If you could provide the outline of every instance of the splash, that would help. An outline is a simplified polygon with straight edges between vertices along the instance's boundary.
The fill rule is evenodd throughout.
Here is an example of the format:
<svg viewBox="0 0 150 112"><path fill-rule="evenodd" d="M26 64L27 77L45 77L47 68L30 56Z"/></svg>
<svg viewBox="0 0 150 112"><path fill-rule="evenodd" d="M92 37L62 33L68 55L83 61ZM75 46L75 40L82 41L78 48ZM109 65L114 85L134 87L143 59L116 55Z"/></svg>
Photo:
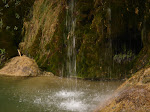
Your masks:
<svg viewBox="0 0 150 112"><path fill-rule="evenodd" d="M83 95L83 92L75 91L76 92L72 91L69 91L64 90L60 91L57 93L56 94L57 97L65 98L74 97L78 97Z"/></svg>
<svg viewBox="0 0 150 112"><path fill-rule="evenodd" d="M60 107L61 107L67 110L71 111L75 112L73 111L78 112L82 112L86 110L87 106L88 105L86 105L81 101L73 100L69 100L64 102L63 101L60 105Z"/></svg>

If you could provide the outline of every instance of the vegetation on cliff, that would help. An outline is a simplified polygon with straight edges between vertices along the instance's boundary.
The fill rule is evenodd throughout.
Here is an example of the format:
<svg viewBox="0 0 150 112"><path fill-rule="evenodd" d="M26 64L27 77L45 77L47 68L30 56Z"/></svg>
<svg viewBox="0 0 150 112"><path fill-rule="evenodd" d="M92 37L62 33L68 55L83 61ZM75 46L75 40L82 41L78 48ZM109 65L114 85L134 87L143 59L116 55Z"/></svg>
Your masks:
<svg viewBox="0 0 150 112"><path fill-rule="evenodd" d="M117 78L130 77L130 73L137 71L137 62L138 66L142 67L149 62L149 51L147 50L145 51L145 55L142 51L145 49L149 49L146 43L148 42L149 36L147 35L149 31L147 24L149 24L149 13L148 9L149 5L149 1L143 1L137 0L139 1L128 0L124 1L116 0L112 1L108 0L103 1L97 0L95 2L89 1L80 0L77 4L77 27L76 33L78 41L77 44L78 48L77 49L79 52L77 56L77 62L78 74L83 77L96 78ZM147 41L143 41L143 35L146 40ZM144 63L142 62L143 58L146 60ZM141 60L141 63L138 61ZM147 55L147 57L143 56Z"/></svg>
<svg viewBox="0 0 150 112"><path fill-rule="evenodd" d="M17 55L17 51L18 45L22 39L22 35L21 34L24 20L30 20L30 16L33 16L29 14L29 13L34 2L34 0L0 0L0 49L5 49L5 58L10 58ZM4 64L5 61L1 61L4 62L0 64Z"/></svg>
<svg viewBox="0 0 150 112"><path fill-rule="evenodd" d="M149 62L149 56L147 40L149 37L148 35L149 29L147 24L149 24L149 11L148 9L149 1L132 1L126 0L125 2L117 0L113 1L106 0L106 1L97 0L95 1L88 1L80 0L76 2L74 14L76 17L76 26L75 33L76 37L77 65L77 72L78 76L86 78L92 78L96 79L103 78L120 78L129 77L127 74L137 71L140 68L136 67L136 62L141 68ZM47 1L35 1L33 9L33 18L28 23L28 21L24 23L25 32L24 43L25 47L21 47L23 52L24 53L31 57L34 57L40 66L46 70L49 70L53 72L57 75L63 75L64 64L63 63L67 60L63 57L66 57L66 39L68 35L66 35L65 26L66 9L69 8L66 1L57 1L53 2ZM143 60L144 57L145 62L139 62L139 60Z"/></svg>
<svg viewBox="0 0 150 112"><path fill-rule="evenodd" d="M50 71L54 72L53 73L58 75L60 73L60 69L64 60L63 60L65 55L63 53L63 49L64 45L63 41L64 41L62 34L63 36L64 31L65 3L63 0L61 1L55 0L57 1L42 0L38 0L34 2L32 14L33 16L31 20L32 21L25 21L24 24L24 37L23 41L20 45L20 46L22 53L27 55L30 57L34 58L37 62L39 66L40 67L45 70Z"/></svg>
<svg viewBox="0 0 150 112"><path fill-rule="evenodd" d="M0 68L3 67L0 71L0 75L11 76L28 76L51 75L53 73L58 76L70 77L76 77L88 79L118 79L129 78L116 92L112 98L98 109L98 112L109 112L113 111L117 112L124 111L135 111L144 112L150 110L150 36L150 0L72 0L74 1L66 0L1 0L0 3ZM22 56L18 57L13 57L17 55L17 49L20 49ZM13 58L9 62L9 58ZM8 64L5 64L7 60Z"/></svg>
<svg viewBox="0 0 150 112"><path fill-rule="evenodd" d="M149 46L150 40L150 14L149 9L150 5L149 0L127 0L123 1L117 0L97 0L93 1L89 0L79 0L75 2L75 8L72 13L76 20L75 34L76 38L76 59L77 73L78 77L93 79L112 79L130 77L132 73L133 73L142 68L146 65L150 64L150 51ZM22 0L18 1L7 1L6 3L1 1L0 7L4 10L0 10L0 16L3 23L2 27L0 31L1 38L0 39L0 49L4 46L10 57L17 54L18 43L22 53L30 57L35 59L41 69L52 72L56 75L65 76L67 56L67 38L69 34L67 31L66 24L68 13L65 12L69 9L69 1L65 0L58 0L54 1L44 0L36 0L26 1ZM11 21L7 18L13 18ZM16 12L12 12L13 9ZM22 42L19 44L20 40Z"/></svg>

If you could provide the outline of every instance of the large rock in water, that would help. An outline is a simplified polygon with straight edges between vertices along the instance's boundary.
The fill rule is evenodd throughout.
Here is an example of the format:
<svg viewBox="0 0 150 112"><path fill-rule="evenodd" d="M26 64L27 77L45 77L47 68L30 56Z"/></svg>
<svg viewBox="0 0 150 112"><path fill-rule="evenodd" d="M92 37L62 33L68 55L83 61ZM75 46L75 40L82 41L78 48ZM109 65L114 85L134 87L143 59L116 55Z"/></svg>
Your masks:
<svg viewBox="0 0 150 112"><path fill-rule="evenodd" d="M29 58L25 56L19 56L12 58L1 70L0 68L0 73L1 75L12 76L36 76L41 74L40 70L39 70L38 66L34 60Z"/></svg>
<svg viewBox="0 0 150 112"><path fill-rule="evenodd" d="M119 88L111 99L104 104L100 106L100 108L96 111L94 112L150 112L150 67L146 67L148 68L145 68L136 73L135 74L135 75L128 80L121 86Z"/></svg>

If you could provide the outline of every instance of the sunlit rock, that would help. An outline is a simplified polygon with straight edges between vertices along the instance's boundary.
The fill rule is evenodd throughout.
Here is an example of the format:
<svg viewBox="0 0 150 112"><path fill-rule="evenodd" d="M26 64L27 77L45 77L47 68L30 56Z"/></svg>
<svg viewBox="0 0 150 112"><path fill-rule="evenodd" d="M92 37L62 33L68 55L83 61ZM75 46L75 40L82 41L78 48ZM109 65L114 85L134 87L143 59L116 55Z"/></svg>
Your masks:
<svg viewBox="0 0 150 112"><path fill-rule="evenodd" d="M13 58L9 61L11 62L9 62L0 70L0 74L8 76L37 76L41 74L40 70L39 70L38 66L34 60L29 58L25 56L21 56L21 57L18 56Z"/></svg>
<svg viewBox="0 0 150 112"><path fill-rule="evenodd" d="M121 86L120 87L116 92L112 98L108 100L105 104L101 105L99 109L96 111L94 112L124 112L146 112L150 111L150 67L143 69L136 73L135 74L135 75L128 80Z"/></svg>

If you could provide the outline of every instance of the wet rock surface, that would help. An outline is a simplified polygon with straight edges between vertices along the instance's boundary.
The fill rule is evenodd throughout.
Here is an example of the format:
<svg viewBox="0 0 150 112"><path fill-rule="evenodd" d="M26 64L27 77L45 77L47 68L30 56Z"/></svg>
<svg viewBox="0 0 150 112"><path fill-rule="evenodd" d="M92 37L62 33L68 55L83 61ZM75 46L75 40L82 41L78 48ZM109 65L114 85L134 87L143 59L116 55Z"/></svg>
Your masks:
<svg viewBox="0 0 150 112"><path fill-rule="evenodd" d="M94 112L149 112L150 110L150 67L146 67L148 68L145 68L136 73L135 74L135 75L128 80L121 86L119 88L116 92L111 99L104 104L100 106L100 108L96 111Z"/></svg>

